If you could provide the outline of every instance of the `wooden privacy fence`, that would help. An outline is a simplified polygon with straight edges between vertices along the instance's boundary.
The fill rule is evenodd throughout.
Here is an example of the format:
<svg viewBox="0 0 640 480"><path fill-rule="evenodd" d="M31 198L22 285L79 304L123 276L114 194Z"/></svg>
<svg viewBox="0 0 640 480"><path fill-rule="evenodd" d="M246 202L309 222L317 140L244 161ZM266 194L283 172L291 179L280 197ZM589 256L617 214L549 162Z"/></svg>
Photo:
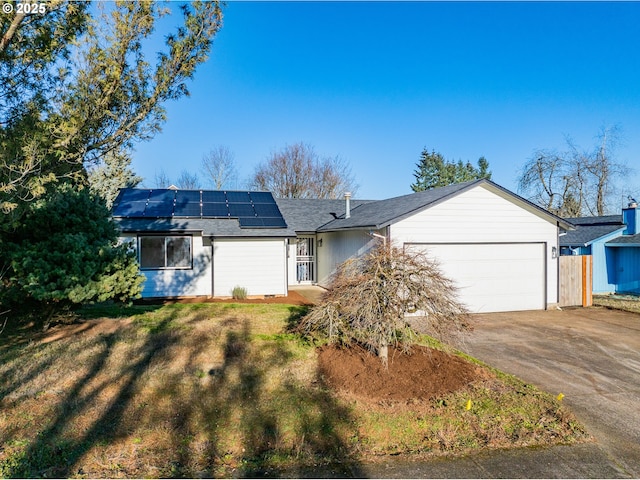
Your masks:
<svg viewBox="0 0 640 480"><path fill-rule="evenodd" d="M592 255L582 255L580 256L559 256L559 306L582 306L584 307L592 305Z"/></svg>

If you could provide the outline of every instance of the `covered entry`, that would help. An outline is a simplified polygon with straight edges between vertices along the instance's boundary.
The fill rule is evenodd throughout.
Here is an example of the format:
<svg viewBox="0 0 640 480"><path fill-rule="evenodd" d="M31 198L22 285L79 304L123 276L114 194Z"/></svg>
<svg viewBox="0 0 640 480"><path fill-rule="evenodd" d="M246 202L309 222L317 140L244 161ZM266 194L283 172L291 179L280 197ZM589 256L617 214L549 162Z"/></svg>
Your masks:
<svg viewBox="0 0 640 480"><path fill-rule="evenodd" d="M546 243L497 243L459 244L427 244L405 243L405 248L418 248L424 251L430 256L437 259L444 274L455 282L459 290L460 299L473 313L545 309L546 304L546 270L545 255Z"/></svg>
<svg viewBox="0 0 640 480"><path fill-rule="evenodd" d="M296 239L296 279L297 283L312 283L316 282L316 264L315 241L315 236L301 236Z"/></svg>

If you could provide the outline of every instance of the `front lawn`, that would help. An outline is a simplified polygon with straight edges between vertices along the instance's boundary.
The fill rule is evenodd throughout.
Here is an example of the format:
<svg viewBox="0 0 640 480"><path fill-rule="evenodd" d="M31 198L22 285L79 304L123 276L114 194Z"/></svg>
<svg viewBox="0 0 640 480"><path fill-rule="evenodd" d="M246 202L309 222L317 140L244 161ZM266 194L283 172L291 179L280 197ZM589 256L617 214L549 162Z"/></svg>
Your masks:
<svg viewBox="0 0 640 480"><path fill-rule="evenodd" d="M318 349L287 329L303 313L305 307L271 304L230 304L214 303L86 309L83 322L54 327L45 334L7 329L0 337L0 477L214 477L273 475L298 467L337 464L352 466L389 454L432 455L465 453L479 449L583 441L589 438L573 416L552 396L511 377L481 366L487 373L463 389L435 398L415 398L407 401L370 399L332 388L318 372ZM430 378L415 378L426 383Z"/></svg>

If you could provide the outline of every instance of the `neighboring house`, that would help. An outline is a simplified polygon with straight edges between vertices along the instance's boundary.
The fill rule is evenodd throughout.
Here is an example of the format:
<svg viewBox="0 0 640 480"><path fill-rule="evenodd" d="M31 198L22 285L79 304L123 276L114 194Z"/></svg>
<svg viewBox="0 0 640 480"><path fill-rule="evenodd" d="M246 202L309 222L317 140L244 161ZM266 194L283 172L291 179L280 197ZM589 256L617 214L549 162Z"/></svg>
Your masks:
<svg viewBox="0 0 640 480"><path fill-rule="evenodd" d="M124 189L116 201L114 216L123 233L137 247L142 270L147 277L143 297L197 295L229 296L235 284L247 288L249 295L286 295L288 286L303 283L326 285L340 262L367 252L378 242L385 241L406 248L422 249L437 258L444 273L457 283L462 301L474 312L544 309L558 302L558 229L571 229L572 225L492 182L484 179L378 201L297 199L274 199L269 192L215 192ZM219 202L215 210L205 199L216 195Z"/></svg>
<svg viewBox="0 0 640 480"><path fill-rule="evenodd" d="M592 255L593 261L593 293L640 293L640 210L635 202L631 202L627 208L622 209L622 215L615 215L573 218L564 219L576 226L574 230L561 234L560 239L561 255Z"/></svg>

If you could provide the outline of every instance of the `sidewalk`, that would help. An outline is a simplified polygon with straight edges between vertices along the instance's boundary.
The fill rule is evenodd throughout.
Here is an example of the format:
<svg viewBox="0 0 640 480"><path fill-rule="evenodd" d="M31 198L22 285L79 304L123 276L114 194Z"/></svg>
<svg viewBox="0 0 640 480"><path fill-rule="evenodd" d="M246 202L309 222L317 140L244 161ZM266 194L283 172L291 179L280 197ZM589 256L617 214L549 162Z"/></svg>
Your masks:
<svg viewBox="0 0 640 480"><path fill-rule="evenodd" d="M633 478L633 476L615 464L595 442L577 445L540 448L529 448L495 451L454 458L437 458L425 460L410 460L405 457L387 457L379 463L341 465L277 472L263 472L264 476L282 478Z"/></svg>

